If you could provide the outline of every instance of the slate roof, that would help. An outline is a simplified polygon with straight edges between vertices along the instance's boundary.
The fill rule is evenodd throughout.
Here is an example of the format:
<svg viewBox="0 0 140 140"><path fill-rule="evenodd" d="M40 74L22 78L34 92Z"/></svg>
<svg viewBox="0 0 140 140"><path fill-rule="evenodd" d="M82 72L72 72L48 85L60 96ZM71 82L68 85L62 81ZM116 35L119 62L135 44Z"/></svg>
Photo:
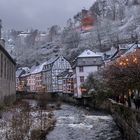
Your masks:
<svg viewBox="0 0 140 140"><path fill-rule="evenodd" d="M78 56L78 58L83 57L101 57L103 56L99 53L96 53L92 51L88 50L86 50Z"/></svg>
<svg viewBox="0 0 140 140"><path fill-rule="evenodd" d="M26 72L22 69L18 69L16 72L16 76L17 78L21 76L21 75L25 73Z"/></svg>
<svg viewBox="0 0 140 140"><path fill-rule="evenodd" d="M17 69L16 73L16 77L19 77L24 75L29 74L30 70L28 67L21 67Z"/></svg>
<svg viewBox="0 0 140 140"><path fill-rule="evenodd" d="M131 44L131 45L124 55L126 55L130 53L135 52L138 47L140 50L140 44Z"/></svg>
<svg viewBox="0 0 140 140"><path fill-rule="evenodd" d="M44 65L48 64L48 61L45 62L37 66L33 66L31 69L31 74L36 74L42 72L40 71L44 71L43 70Z"/></svg>
<svg viewBox="0 0 140 140"><path fill-rule="evenodd" d="M115 52L109 59L113 60L114 59L115 59L124 55L126 55L135 51L137 49L135 48L140 48L140 44L139 44L133 43L135 44L125 44L125 47L120 47L120 49Z"/></svg>
<svg viewBox="0 0 140 140"><path fill-rule="evenodd" d="M53 57L55 58L52 58L48 60L46 66L48 64L52 64L54 62L59 58L57 57Z"/></svg>

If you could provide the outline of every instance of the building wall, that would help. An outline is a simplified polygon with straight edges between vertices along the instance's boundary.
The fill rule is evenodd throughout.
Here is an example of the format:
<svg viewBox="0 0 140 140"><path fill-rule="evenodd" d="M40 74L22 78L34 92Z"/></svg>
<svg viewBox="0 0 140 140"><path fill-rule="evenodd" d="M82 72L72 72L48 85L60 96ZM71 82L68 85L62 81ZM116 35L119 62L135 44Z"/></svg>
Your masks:
<svg viewBox="0 0 140 140"><path fill-rule="evenodd" d="M74 92L73 79L72 77L68 77L70 78L65 78L64 77L62 86L63 90L62 88L63 92L64 93L69 94L73 94Z"/></svg>
<svg viewBox="0 0 140 140"><path fill-rule="evenodd" d="M34 90L38 93L46 92L45 91L45 90L43 86L43 73L41 72L36 74L35 75L35 84L36 90Z"/></svg>
<svg viewBox="0 0 140 140"><path fill-rule="evenodd" d="M50 69L46 71L47 78L46 79L46 83L48 92L59 92L58 83L58 77L57 79L58 74L62 73L63 72L68 69L72 69L70 63L62 56L61 56L54 62L52 62L54 63L50 65L51 67ZM60 83L59 86L61 86Z"/></svg>
<svg viewBox="0 0 140 140"><path fill-rule="evenodd" d="M45 82L44 83L46 86L47 91L50 92L52 91L52 75L51 70L49 70L45 72Z"/></svg>
<svg viewBox="0 0 140 140"><path fill-rule="evenodd" d="M59 91L58 84L58 77L57 79L58 74L62 73L63 72L67 69L72 69L70 64L64 57L60 57L58 60L57 59L53 65L52 70L52 90L53 92L61 92L61 90ZM60 84L59 82L59 86L62 87L62 83L63 85L62 80Z"/></svg>
<svg viewBox="0 0 140 140"><path fill-rule="evenodd" d="M16 91L18 91L19 90L19 86L20 82L19 77L16 77Z"/></svg>
<svg viewBox="0 0 140 140"><path fill-rule="evenodd" d="M81 67L76 67L75 72L74 79L75 83L74 81L75 96L80 97L81 97L81 92L80 87L82 83L80 80L80 77L84 77L84 81L83 82L85 81L90 73L93 73L97 71L98 70L98 66L83 66L83 72L80 72L79 69Z"/></svg>
<svg viewBox="0 0 140 140"><path fill-rule="evenodd" d="M7 98L11 96L15 97L16 91L16 80L15 75L16 67L14 63L10 60L4 52L0 49L0 102L2 103L6 97L7 97Z"/></svg>
<svg viewBox="0 0 140 140"><path fill-rule="evenodd" d="M28 83L27 84L30 88L30 90L31 92L35 92L36 88L35 87L35 76L36 75L32 74L27 78Z"/></svg>

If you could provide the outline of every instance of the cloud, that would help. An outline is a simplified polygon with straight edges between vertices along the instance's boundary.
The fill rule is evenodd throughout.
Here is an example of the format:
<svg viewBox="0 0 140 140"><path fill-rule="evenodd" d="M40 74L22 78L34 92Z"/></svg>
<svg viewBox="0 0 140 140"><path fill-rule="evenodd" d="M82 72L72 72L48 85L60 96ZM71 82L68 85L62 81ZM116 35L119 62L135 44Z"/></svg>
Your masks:
<svg viewBox="0 0 140 140"><path fill-rule="evenodd" d="M88 8L93 4L94 0L0 0L0 17L3 21L3 23L5 26L5 27L9 28L26 29L30 27L36 28L44 30L51 26L52 25L57 24L61 26L65 25L66 21L75 14L83 8Z"/></svg>

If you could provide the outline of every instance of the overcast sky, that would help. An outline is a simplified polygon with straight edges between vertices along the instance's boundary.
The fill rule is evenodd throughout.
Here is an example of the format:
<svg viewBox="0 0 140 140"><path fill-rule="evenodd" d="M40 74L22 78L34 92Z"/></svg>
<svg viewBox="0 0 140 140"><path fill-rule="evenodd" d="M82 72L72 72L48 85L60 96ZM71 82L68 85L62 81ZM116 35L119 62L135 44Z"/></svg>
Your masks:
<svg viewBox="0 0 140 140"><path fill-rule="evenodd" d="M93 3L96 0L0 0L0 17L3 21L3 25L5 28L24 29L31 28L31 27L43 30L45 30L52 25L57 24L57 25L64 26L66 23L67 19L68 19L74 15L84 7L88 9Z"/></svg>

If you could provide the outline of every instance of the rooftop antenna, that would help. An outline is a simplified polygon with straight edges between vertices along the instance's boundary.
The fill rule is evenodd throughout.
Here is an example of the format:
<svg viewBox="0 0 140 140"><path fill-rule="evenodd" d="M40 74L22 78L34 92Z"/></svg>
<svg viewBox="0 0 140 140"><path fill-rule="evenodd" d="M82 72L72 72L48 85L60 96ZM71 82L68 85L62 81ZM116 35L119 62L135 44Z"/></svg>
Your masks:
<svg viewBox="0 0 140 140"><path fill-rule="evenodd" d="M1 34L2 24L2 20L0 18L0 40L1 38Z"/></svg>

